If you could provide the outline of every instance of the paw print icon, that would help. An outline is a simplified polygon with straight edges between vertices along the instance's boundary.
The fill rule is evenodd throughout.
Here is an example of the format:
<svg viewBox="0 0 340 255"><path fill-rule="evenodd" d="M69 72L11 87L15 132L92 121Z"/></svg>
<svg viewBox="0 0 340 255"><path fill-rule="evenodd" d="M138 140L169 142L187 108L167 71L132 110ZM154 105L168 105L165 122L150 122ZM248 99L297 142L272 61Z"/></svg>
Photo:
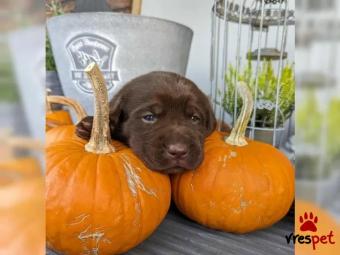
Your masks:
<svg viewBox="0 0 340 255"><path fill-rule="evenodd" d="M313 215L313 214L311 211L309 214L306 212L305 211L304 215L299 217L299 220L301 224L300 229L302 231L310 231L315 232L317 231L317 227L316 225L318 222L318 217Z"/></svg>

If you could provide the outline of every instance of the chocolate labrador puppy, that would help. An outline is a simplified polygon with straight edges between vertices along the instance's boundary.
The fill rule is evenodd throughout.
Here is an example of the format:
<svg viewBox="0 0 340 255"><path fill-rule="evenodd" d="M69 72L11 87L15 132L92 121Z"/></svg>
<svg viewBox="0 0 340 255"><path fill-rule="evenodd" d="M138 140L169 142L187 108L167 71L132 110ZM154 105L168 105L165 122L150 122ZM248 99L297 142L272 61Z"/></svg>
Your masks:
<svg viewBox="0 0 340 255"><path fill-rule="evenodd" d="M193 82L175 73L156 71L136 78L126 84L110 102L110 129L112 137L125 143L137 154L147 167L153 170L163 171L167 173L173 173L188 169L194 169L199 166L203 159L203 151L204 139L215 129L216 121L208 99ZM89 139L92 128L92 117L86 117L77 126L77 135L85 139Z"/></svg>

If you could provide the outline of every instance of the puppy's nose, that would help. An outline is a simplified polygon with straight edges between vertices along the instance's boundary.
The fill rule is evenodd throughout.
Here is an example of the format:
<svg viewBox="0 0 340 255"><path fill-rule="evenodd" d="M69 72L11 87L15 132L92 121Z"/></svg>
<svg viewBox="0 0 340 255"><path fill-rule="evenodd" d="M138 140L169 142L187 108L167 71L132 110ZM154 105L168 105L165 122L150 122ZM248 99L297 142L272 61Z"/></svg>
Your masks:
<svg viewBox="0 0 340 255"><path fill-rule="evenodd" d="M176 144L171 144L167 146L167 152L170 157L176 159L183 158L187 156L188 152L188 147L184 144L178 143Z"/></svg>

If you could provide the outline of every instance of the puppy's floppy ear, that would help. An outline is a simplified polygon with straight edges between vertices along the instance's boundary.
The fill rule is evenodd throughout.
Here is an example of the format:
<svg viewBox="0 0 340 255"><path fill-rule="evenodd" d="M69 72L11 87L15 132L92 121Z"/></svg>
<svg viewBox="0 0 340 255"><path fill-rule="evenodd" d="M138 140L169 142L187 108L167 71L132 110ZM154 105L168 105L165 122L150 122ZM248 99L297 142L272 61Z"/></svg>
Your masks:
<svg viewBox="0 0 340 255"><path fill-rule="evenodd" d="M77 123L76 128L76 135L81 138L87 140L89 140L91 135L93 123L93 116L88 116L84 118L79 122Z"/></svg>
<svg viewBox="0 0 340 255"><path fill-rule="evenodd" d="M124 102L122 94L118 92L111 100L110 103L109 117L110 121L110 130L112 135L117 129L119 129L119 125L120 125L124 118L123 108L123 104Z"/></svg>

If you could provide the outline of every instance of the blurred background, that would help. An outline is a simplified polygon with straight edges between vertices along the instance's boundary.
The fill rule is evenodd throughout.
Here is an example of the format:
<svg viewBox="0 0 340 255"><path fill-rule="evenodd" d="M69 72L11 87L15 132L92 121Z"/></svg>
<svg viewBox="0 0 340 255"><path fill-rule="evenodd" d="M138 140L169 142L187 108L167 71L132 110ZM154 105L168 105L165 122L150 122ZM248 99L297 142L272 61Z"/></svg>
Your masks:
<svg viewBox="0 0 340 255"><path fill-rule="evenodd" d="M131 0L106 0L102 1L80 0L1 0L0 5L0 182L0 254L12 255L23 254L44 254L44 220L43 197L43 144L45 128L45 66L51 77L56 69L48 39L45 47L46 36L44 23L46 17L70 12L94 10L101 11L116 11L130 13L133 8ZM295 135L292 131L292 150L296 154L291 158L296 164L296 207L300 204L303 210L307 210L304 203L308 203L329 216L337 228L340 221L340 137L339 133L340 115L340 2L335 0L300 0L295 2L296 14L295 53L293 44L288 45L288 51L292 53L290 60L294 62L296 82L295 109L290 125L295 127ZM197 0L143 0L141 7L141 14L155 16L178 21L192 28L195 33L189 62L187 76L196 82L208 94L210 87L211 8L215 1Z"/></svg>
<svg viewBox="0 0 340 255"><path fill-rule="evenodd" d="M45 248L44 198L43 161L44 115L44 72L45 68L44 53L44 29L43 25L45 18L43 2L34 0L2 0L0 4L0 224L1 228L0 235L0 254L16 255L21 254L44 254Z"/></svg>
<svg viewBox="0 0 340 255"><path fill-rule="evenodd" d="M296 135L294 141L296 152L296 198L314 202L321 207L326 209L339 223L340 219L340 136L339 132L340 114L340 63L339 59L340 47L340 2L331 0L327 1L301 0L296 2L296 9L298 20L296 28L296 80L297 84L296 95Z"/></svg>

